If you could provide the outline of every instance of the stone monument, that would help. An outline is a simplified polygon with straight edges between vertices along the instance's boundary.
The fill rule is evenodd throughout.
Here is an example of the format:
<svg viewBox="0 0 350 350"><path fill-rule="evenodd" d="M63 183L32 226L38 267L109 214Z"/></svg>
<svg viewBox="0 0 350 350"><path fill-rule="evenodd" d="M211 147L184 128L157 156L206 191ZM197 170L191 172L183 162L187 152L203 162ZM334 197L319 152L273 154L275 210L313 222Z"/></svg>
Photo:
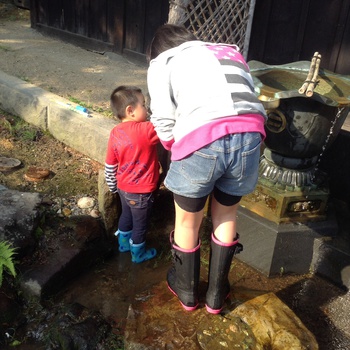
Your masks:
<svg viewBox="0 0 350 350"><path fill-rule="evenodd" d="M327 174L320 171L319 164L324 153L336 138L350 110L350 79L319 67L321 56L316 52L311 61L300 61L282 65L272 66L256 61L250 61L249 64L254 81L256 93L267 111L268 119L265 125L266 135L260 163L258 184L254 192L242 198L238 221L238 232L241 232L241 240L245 247L239 258L267 275L280 274L286 272L305 273L312 269L313 247L316 239L322 239L336 235L337 227L336 221L332 219L327 209L328 205L329 193Z"/></svg>

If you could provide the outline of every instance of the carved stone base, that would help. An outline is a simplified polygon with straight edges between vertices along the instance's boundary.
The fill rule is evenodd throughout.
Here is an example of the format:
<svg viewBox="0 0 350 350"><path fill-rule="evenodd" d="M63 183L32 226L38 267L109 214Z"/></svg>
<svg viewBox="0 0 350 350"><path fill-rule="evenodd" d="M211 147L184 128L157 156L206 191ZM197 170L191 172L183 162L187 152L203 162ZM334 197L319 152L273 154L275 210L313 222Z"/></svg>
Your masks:
<svg viewBox="0 0 350 350"><path fill-rule="evenodd" d="M293 191L281 190L276 187L267 186L263 184L259 180L259 182L254 192L249 195L243 197L240 204L244 207L260 216L278 224L291 222L300 222L321 221L326 219L326 209L329 193L327 189L314 189L306 191Z"/></svg>

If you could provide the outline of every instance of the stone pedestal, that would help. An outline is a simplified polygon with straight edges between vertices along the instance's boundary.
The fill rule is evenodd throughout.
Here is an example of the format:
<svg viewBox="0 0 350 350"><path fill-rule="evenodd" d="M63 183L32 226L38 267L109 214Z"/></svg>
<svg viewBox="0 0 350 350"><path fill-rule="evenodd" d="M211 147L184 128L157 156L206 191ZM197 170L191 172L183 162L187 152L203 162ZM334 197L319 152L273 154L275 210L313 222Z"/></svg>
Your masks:
<svg viewBox="0 0 350 350"><path fill-rule="evenodd" d="M289 191L284 189L280 190L277 185L273 187L271 185L265 186L260 180L254 192L242 198L241 205L255 213L277 224L292 222L324 221L327 219L326 210L329 194L328 189L312 189L305 191Z"/></svg>
<svg viewBox="0 0 350 350"><path fill-rule="evenodd" d="M240 206L237 216L237 231L240 235L240 241L243 245L244 249L236 258L253 267L265 275L270 276L287 273L292 273L303 274L313 270L312 262L317 260L314 256L314 247L315 241L325 241L330 240L337 234L338 228L336 220L332 218L324 221L301 223L284 223L278 224L256 214Z"/></svg>

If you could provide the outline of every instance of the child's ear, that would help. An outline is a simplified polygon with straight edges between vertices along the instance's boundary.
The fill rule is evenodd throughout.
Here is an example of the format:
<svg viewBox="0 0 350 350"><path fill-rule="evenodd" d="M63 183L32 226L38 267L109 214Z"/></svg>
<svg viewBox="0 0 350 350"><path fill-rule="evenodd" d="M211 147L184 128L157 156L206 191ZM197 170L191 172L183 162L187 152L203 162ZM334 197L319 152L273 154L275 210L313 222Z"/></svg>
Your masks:
<svg viewBox="0 0 350 350"><path fill-rule="evenodd" d="M133 114L134 108L130 105L129 104L126 108L126 115L130 116L131 115Z"/></svg>

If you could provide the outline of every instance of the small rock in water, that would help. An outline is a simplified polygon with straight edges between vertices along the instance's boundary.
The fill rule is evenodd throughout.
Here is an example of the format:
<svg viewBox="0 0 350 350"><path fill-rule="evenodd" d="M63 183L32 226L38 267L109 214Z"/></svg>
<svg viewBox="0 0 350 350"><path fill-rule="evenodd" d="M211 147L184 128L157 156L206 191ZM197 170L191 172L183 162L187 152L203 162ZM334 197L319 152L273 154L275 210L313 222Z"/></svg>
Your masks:
<svg viewBox="0 0 350 350"><path fill-rule="evenodd" d="M92 208L95 204L95 200L93 198L89 197L83 197L79 199L77 204L80 209L85 209Z"/></svg>
<svg viewBox="0 0 350 350"><path fill-rule="evenodd" d="M100 216L100 212L96 209L92 209L90 212L90 216L92 216L94 218L99 218Z"/></svg>
<svg viewBox="0 0 350 350"><path fill-rule="evenodd" d="M69 208L63 208L62 210L62 214L67 217L71 215L72 212L71 211Z"/></svg>
<svg viewBox="0 0 350 350"><path fill-rule="evenodd" d="M260 349L256 343L256 339L250 327L238 317L234 316L229 316L223 317L219 316L213 317L205 317L197 327L197 339L202 349L206 350L219 349L252 350Z"/></svg>

